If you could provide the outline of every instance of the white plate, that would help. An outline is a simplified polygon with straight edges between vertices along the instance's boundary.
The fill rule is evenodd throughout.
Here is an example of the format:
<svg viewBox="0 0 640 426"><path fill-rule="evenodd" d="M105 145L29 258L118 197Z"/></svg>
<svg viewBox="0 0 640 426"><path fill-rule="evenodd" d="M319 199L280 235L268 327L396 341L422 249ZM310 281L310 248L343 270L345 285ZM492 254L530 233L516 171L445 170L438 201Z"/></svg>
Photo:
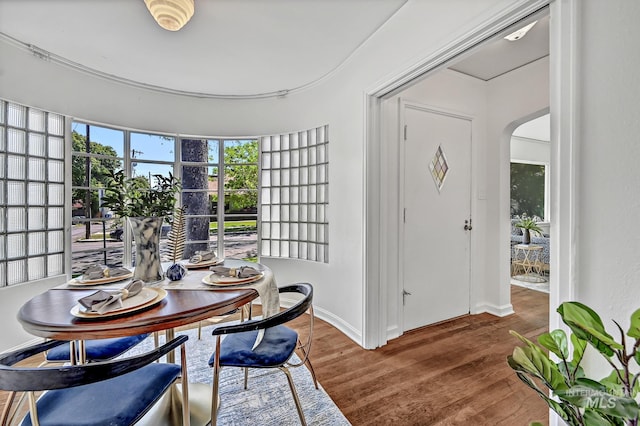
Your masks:
<svg viewBox="0 0 640 426"><path fill-rule="evenodd" d="M230 285L244 284L254 282L260 280L265 275L262 272L258 275L246 278L242 278L222 276L213 273L206 276L202 279L202 282L208 285L215 285L219 286Z"/></svg>
<svg viewBox="0 0 640 426"><path fill-rule="evenodd" d="M223 262L224 262L224 258L214 258L209 260L197 263L188 263L182 264L188 269L198 269L217 265Z"/></svg>
<svg viewBox="0 0 640 426"><path fill-rule="evenodd" d="M133 272L129 272L128 274L121 275L113 277L106 277L98 279L88 280L83 280L81 276L76 278L69 281L68 284L74 286L86 286L102 284L111 283L131 278L133 276Z"/></svg>
<svg viewBox="0 0 640 426"><path fill-rule="evenodd" d="M87 312L83 306L77 303L70 312L73 316L81 318L103 318L137 311L145 309L158 303L164 299L167 295L166 290L159 288L151 288L145 287L137 295L124 299L122 303L122 307L109 311L103 314L95 312Z"/></svg>

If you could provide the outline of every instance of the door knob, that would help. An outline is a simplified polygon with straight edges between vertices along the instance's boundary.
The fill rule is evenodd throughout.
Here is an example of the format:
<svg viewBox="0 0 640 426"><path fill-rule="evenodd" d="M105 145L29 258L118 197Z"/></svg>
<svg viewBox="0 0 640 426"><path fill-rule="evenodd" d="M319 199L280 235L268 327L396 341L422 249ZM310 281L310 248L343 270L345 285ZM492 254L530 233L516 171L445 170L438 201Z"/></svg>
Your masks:
<svg viewBox="0 0 640 426"><path fill-rule="evenodd" d="M471 219L467 220L465 220L464 230L472 230Z"/></svg>

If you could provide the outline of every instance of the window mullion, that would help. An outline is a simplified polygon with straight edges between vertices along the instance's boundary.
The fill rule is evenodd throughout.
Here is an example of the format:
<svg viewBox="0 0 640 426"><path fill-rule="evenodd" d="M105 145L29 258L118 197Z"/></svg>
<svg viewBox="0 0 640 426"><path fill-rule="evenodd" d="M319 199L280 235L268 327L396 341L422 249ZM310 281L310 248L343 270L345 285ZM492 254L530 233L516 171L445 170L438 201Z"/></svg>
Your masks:
<svg viewBox="0 0 640 426"><path fill-rule="evenodd" d="M219 256L224 257L224 252L225 248L224 243L224 231L225 213L224 209L225 203L225 169L224 150L226 139L220 139L218 146L218 191L217 214L217 246L219 247L218 252L222 251L222 255L218 254Z"/></svg>

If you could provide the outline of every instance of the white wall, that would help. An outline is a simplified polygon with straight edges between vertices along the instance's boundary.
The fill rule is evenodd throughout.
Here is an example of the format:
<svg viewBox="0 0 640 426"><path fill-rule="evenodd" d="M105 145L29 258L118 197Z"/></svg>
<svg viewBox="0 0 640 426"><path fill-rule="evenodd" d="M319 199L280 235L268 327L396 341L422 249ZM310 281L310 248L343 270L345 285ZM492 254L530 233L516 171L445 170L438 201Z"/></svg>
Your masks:
<svg viewBox="0 0 640 426"><path fill-rule="evenodd" d="M640 144L638 140L640 121L638 70L640 66L640 27L636 24L640 13L640 3L635 1L603 2L595 0L579 2L580 48L578 52L579 88L577 127L577 186L575 263L575 298L595 309L612 335L619 337L611 320L617 320L625 331L628 327L630 314L640 306L640 238L634 235L640 213Z"/></svg>
<svg viewBox="0 0 640 426"><path fill-rule="evenodd" d="M499 255L496 262L488 262L486 266L486 283L500 283L486 286L486 299L490 305L502 309L510 305L510 140L514 129L525 122L549 112L550 83L549 58L544 58L531 64L494 79L488 82L488 105L487 138L494 142L488 146L486 155L487 161L498 160L487 168L487 225L488 229L483 250Z"/></svg>
<svg viewBox="0 0 640 426"><path fill-rule="evenodd" d="M510 141L511 153L511 162L518 162L544 164L549 165L551 153L549 141L545 141L512 136Z"/></svg>
<svg viewBox="0 0 640 426"><path fill-rule="evenodd" d="M43 61L5 42L0 42L0 97L28 105L88 120L146 130L217 136L262 135L309 128L329 123L330 139L329 197L330 249L330 265L317 265L299 261L268 260L281 284L296 279L312 282L316 287L315 303L319 312L326 312L328 318L360 343L363 326L364 260L364 186L364 93L418 63L505 9L528 2L524 0L436 0L428 1L411 0L336 72L314 87L302 92L290 94L284 99L238 100L203 99L156 93L104 80ZM15 307L6 305L7 294L17 292L24 298L41 290L23 286L19 288L0 289L0 320L7 327L16 327ZM9 340L3 331L0 349L19 343Z"/></svg>
<svg viewBox="0 0 640 426"><path fill-rule="evenodd" d="M508 270L501 277L499 272L502 262L493 254L498 252L502 243L499 237L500 224L497 211L501 195L500 187L501 181L494 171L502 169L504 159L500 154L504 142L500 135L507 132L507 127L512 123L548 107L549 81L548 58L544 58L488 83L450 70L441 71L384 102L385 128L384 172L387 184L385 202L389 223L396 226L389 229L388 235L395 236L400 232L397 210L392 207L398 205L399 147L398 98L420 103L436 108L455 112L473 117L472 132L472 213L474 229L471 235L471 313L489 312L498 315L505 315L512 312L510 297L504 298L504 286L508 286ZM401 307L398 301L402 290L398 279L398 258L392 255L398 252L398 238L388 238L384 245L388 247L387 299L387 338L400 336ZM509 171L509 160L507 156L506 163L507 179ZM507 194L506 215L509 206ZM508 237L504 245L509 247ZM510 93L514 96L504 96Z"/></svg>

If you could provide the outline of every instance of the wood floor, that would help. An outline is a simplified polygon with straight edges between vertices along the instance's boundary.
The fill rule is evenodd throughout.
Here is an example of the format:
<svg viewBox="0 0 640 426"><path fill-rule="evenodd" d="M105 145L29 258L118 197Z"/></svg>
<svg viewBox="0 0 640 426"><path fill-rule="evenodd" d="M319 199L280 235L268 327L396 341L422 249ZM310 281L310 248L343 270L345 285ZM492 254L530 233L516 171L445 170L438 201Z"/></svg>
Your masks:
<svg viewBox="0 0 640 426"><path fill-rule="evenodd" d="M548 425L548 412L546 404L521 382L506 364L506 358L518 341L507 333L511 328L532 339L548 329L548 294L512 286L512 301L516 314L503 318L499 318L486 314L465 317L409 332L376 350L363 349L326 322L316 320L311 358L319 382L353 425L475 425L482 426L506 425L511 426L526 425L535 420ZM0 391L0 411L4 405L6 393Z"/></svg>
<svg viewBox="0 0 640 426"><path fill-rule="evenodd" d="M506 363L506 358L518 342L507 333L511 328L532 339L548 329L548 294L512 286L512 301L516 314L503 318L485 314L470 316L409 332L376 350L364 350L325 322L316 321L311 359L320 383L353 425L506 425L510 426L527 425L534 420L548 425L548 409L545 403L520 381Z"/></svg>

